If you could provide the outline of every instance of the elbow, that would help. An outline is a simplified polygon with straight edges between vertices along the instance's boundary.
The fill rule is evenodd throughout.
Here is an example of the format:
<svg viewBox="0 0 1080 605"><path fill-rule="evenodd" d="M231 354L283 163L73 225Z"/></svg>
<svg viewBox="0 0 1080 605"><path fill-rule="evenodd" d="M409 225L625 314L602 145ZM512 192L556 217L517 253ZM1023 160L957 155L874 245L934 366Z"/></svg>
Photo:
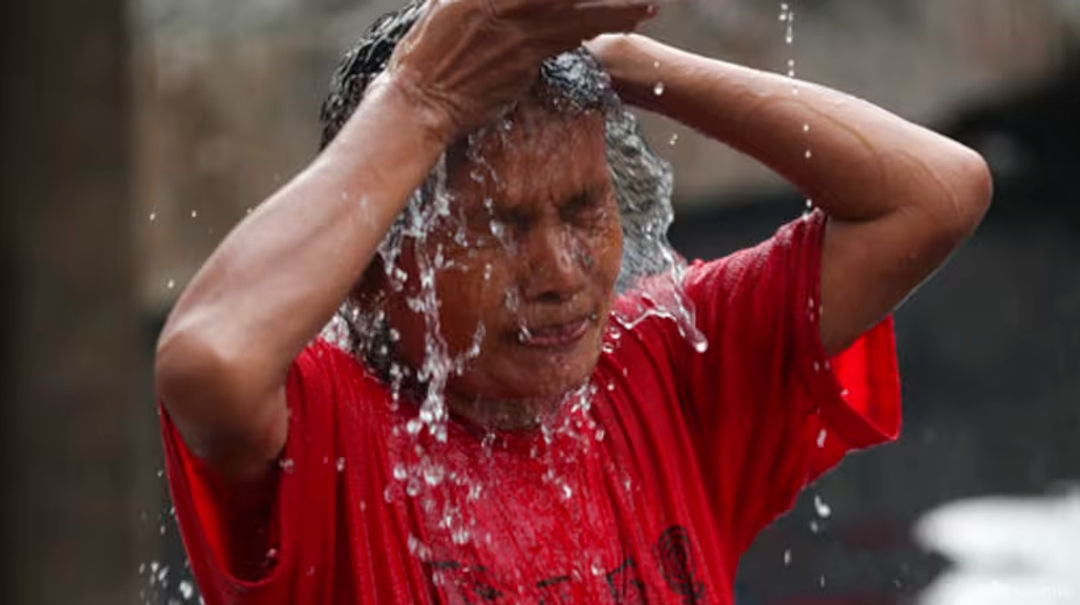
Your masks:
<svg viewBox="0 0 1080 605"><path fill-rule="evenodd" d="M950 142L953 148L933 166L926 166L928 179L919 179L914 199L918 200L907 209L917 211L917 215L922 217L919 229L925 236L923 240L935 256L943 258L957 248L973 234L983 219L990 206L993 190L991 173L985 160L976 152L957 143Z"/></svg>
<svg viewBox="0 0 1080 605"><path fill-rule="evenodd" d="M948 166L948 184L945 188L946 193L948 216L941 217L945 227L945 236L953 240L957 246L973 234L982 221L990 207L993 194L993 183L991 171L985 159L976 151L958 144L959 148Z"/></svg>
<svg viewBox="0 0 1080 605"><path fill-rule="evenodd" d="M907 173L910 178L905 184L905 197L910 201L897 209L906 222L909 235L913 236L910 257L912 261L919 259L928 267L935 267L944 261L974 233L988 211L992 196L992 178L987 163L977 152L949 140L947 149L936 154L934 162L921 161L922 169Z"/></svg>
<svg viewBox="0 0 1080 605"><path fill-rule="evenodd" d="M154 363L154 385L156 399L174 416L186 417L199 414L198 408L203 406L207 400L217 399L222 392L227 390L225 377L229 376L227 355L208 338L197 330L180 325L170 320L160 336L156 347Z"/></svg>
<svg viewBox="0 0 1080 605"><path fill-rule="evenodd" d="M277 457L285 441L287 413L284 406L269 405L271 388L264 385L265 381L255 380L249 356L243 355L226 335L196 327L186 327L180 322L175 326L166 326L157 344L154 366L154 382L157 399L169 414L191 452L228 476L247 477L266 468L267 463Z"/></svg>
<svg viewBox="0 0 1080 605"><path fill-rule="evenodd" d="M208 455L216 435L236 432L236 427L242 425L246 411L241 404L252 398L246 396L239 361L221 341L197 327L185 326L182 320L179 325L167 326L158 341L154 363L154 383L156 399L168 412L193 450L203 456Z"/></svg>

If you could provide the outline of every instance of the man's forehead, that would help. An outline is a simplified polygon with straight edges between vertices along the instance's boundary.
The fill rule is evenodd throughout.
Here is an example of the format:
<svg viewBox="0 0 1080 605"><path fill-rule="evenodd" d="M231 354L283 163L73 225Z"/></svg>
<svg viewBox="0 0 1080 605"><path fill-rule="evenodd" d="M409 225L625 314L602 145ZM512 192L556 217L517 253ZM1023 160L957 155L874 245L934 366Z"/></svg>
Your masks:
<svg viewBox="0 0 1080 605"><path fill-rule="evenodd" d="M557 198L575 195L582 190L606 186L608 182L603 116L598 112L580 112L575 115L563 115L546 111L542 113L530 113L517 120L512 116L506 123L463 142L447 157L452 186L461 193L479 194L503 204L514 205L539 197Z"/></svg>
<svg viewBox="0 0 1080 605"><path fill-rule="evenodd" d="M493 152L528 151L532 148L559 141L568 142L568 138L584 141L602 139L604 134L604 113L595 109L556 108L547 102L530 97L520 103L510 112L486 127L477 130L465 138L463 147L467 155L475 156Z"/></svg>

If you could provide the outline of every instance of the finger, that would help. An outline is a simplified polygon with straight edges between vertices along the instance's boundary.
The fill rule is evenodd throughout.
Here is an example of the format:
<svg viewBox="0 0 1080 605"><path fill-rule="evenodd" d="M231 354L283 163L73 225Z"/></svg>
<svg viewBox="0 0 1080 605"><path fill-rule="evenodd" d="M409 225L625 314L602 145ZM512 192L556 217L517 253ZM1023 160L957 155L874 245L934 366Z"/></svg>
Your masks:
<svg viewBox="0 0 1080 605"><path fill-rule="evenodd" d="M657 13L656 5L644 3L631 6L614 7L608 2L598 2L595 6L579 9L577 20L581 24L583 32L587 34L583 39L591 39L600 34L612 32L629 32L634 30L642 23L654 17Z"/></svg>

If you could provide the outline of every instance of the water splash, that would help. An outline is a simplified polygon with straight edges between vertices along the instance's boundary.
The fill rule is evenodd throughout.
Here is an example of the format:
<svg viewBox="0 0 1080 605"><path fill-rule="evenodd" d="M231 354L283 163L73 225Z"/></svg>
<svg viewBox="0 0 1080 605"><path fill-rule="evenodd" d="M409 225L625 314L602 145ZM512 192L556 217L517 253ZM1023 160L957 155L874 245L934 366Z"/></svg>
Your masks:
<svg viewBox="0 0 1080 605"><path fill-rule="evenodd" d="M323 338L360 357L390 390L392 402L407 420L390 429L396 444L390 454L390 481L382 493L388 505L414 503L422 513L423 536L410 536L409 549L417 557L435 556L443 548L486 548L493 552L513 547L514 536L494 536L482 531L477 516L491 513L503 486L497 485L499 458L504 455L501 435L490 431L479 438L482 456L466 469L447 463L451 418L445 393L450 379L480 354L486 326L476 325L471 345L464 351L451 351L440 323L438 284L453 271L463 270L450 261L442 242L468 248L476 234L467 230L448 185L445 155L410 199L378 248L377 259L389 290L410 293L405 305L424 322L424 358L417 364L404 363L395 353L399 340L384 311L373 305L363 308L355 301L346 301L322 333ZM665 236L673 218L671 167L649 150L633 115L610 93L610 83L589 53L581 50L561 55L545 63L541 73L565 101L556 105L561 112L599 106L605 115L606 158L616 194L625 246L615 289L638 303L614 320L628 329L649 317L671 322L695 349L703 352L708 345L695 323L694 310L682 287L686 265ZM536 416L537 439L527 454L538 465L534 485L546 491L553 506L563 506L570 516L585 514L579 501L587 496L578 477L581 461L605 440L606 431L592 416L593 401L610 386L585 383L565 394L560 404ZM504 136L514 127L508 113L490 127L469 137L466 148L472 171L466 176L477 183L498 183L499 175L477 150L482 136ZM513 254L515 243L510 230L495 216L493 200L486 200L488 235L508 254ZM590 575L589 557L572 557L567 564L583 577ZM512 286L505 291L504 305L513 312L521 303L521 294ZM604 339L607 352L619 343L617 337ZM492 266L481 267L486 282L492 278ZM405 255L416 265L411 274L404 266ZM627 475L622 479L627 492L635 488ZM657 83L656 94L663 94L663 83Z"/></svg>

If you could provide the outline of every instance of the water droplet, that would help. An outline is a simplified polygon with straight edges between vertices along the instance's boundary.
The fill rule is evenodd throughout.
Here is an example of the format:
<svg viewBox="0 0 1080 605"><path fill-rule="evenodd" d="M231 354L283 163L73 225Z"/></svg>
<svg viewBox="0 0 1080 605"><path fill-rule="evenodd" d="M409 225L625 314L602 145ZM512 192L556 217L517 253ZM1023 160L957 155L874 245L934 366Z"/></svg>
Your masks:
<svg viewBox="0 0 1080 605"><path fill-rule="evenodd" d="M809 133L811 129L810 125L808 123L804 123L802 128L804 133Z"/></svg>
<svg viewBox="0 0 1080 605"><path fill-rule="evenodd" d="M293 459L289 458L284 458L279 461L279 467L286 473L292 473L295 469L295 463Z"/></svg>
<svg viewBox="0 0 1080 605"><path fill-rule="evenodd" d="M822 574L819 579L819 583L820 587L824 588L826 584L826 578L824 574Z"/></svg>
<svg viewBox="0 0 1080 605"><path fill-rule="evenodd" d="M811 159L813 155L813 154L812 150L808 149L804 152L804 155L805 159Z"/></svg>
<svg viewBox="0 0 1080 605"><path fill-rule="evenodd" d="M407 471L405 467L402 463L398 463L393 467L392 474L395 480L402 481L407 478Z"/></svg>
<svg viewBox="0 0 1080 605"><path fill-rule="evenodd" d="M819 433L817 437L816 443L818 448L823 448L826 441L827 433L826 429L822 428Z"/></svg>
<svg viewBox="0 0 1080 605"><path fill-rule="evenodd" d="M426 483L431 486L437 486L442 482L445 475L445 470L442 465L431 463L424 468L423 475Z"/></svg>
<svg viewBox="0 0 1080 605"><path fill-rule="evenodd" d="M470 535L469 531L465 528L457 528L451 532L451 538L454 544L461 545L466 543L469 541Z"/></svg>
<svg viewBox="0 0 1080 605"><path fill-rule="evenodd" d="M345 467L345 457L338 457L336 461L336 469L339 473L344 471Z"/></svg>
<svg viewBox="0 0 1080 605"><path fill-rule="evenodd" d="M653 88L654 95L659 96L663 94L665 90L665 86L663 82L657 82Z"/></svg>
<svg viewBox="0 0 1080 605"><path fill-rule="evenodd" d="M166 285L167 289L173 289L175 286L175 280L171 279L169 279Z"/></svg>
<svg viewBox="0 0 1080 605"><path fill-rule="evenodd" d="M785 566L790 566L792 559L792 552L790 548L786 548L784 552L783 557L783 562Z"/></svg>
<svg viewBox="0 0 1080 605"><path fill-rule="evenodd" d="M820 531L820 527L817 521L818 520L811 520L809 524L809 528L812 533L816 534Z"/></svg>
<svg viewBox="0 0 1080 605"><path fill-rule="evenodd" d="M194 593L194 588L191 582L187 580L183 580L179 583L178 588L180 594L184 600L190 600Z"/></svg>
<svg viewBox="0 0 1080 605"><path fill-rule="evenodd" d="M156 211L152 211L149 215L149 221L153 222L154 220L155 222L157 214Z"/></svg>
<svg viewBox="0 0 1080 605"><path fill-rule="evenodd" d="M518 327L517 340L520 343L525 343L529 341L531 337L531 333L528 328L528 327L523 324Z"/></svg>
<svg viewBox="0 0 1080 605"><path fill-rule="evenodd" d="M198 211L196 210L192 210L190 214L191 218L197 218L198 214Z"/></svg>
<svg viewBox="0 0 1080 605"><path fill-rule="evenodd" d="M673 133L670 138L669 141L669 145L671 146L675 146L678 140L678 135L677 133Z"/></svg>
<svg viewBox="0 0 1080 605"><path fill-rule="evenodd" d="M816 512L821 518L826 519L831 516L831 508L821 499L820 495L814 495L814 507Z"/></svg>

